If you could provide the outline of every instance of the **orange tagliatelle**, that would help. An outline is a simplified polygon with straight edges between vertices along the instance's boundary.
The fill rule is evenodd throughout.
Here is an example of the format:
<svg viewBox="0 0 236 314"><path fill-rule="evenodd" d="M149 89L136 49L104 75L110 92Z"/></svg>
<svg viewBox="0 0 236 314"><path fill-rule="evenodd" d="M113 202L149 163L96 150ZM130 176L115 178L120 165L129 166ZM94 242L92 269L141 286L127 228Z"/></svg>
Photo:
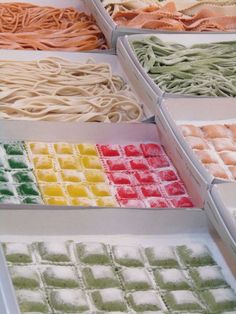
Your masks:
<svg viewBox="0 0 236 314"><path fill-rule="evenodd" d="M107 48L105 38L92 17L83 12L80 12L74 8L65 8L63 9L51 7L44 7L38 6L28 3L0 3L0 48L5 49L23 49L46 50L85 51L86 50L103 49Z"/></svg>

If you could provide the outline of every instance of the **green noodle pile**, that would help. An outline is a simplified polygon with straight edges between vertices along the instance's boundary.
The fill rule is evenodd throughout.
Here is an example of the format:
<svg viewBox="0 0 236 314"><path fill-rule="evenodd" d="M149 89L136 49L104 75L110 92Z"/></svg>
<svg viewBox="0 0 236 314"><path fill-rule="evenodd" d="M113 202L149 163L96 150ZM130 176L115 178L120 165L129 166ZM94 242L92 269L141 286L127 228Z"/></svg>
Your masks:
<svg viewBox="0 0 236 314"><path fill-rule="evenodd" d="M141 40L132 41L131 45L139 61L145 70L162 91L167 93L196 96L209 96L232 97L236 97L236 41L204 44L196 44L190 47L187 47L181 44L164 42L155 36L151 36Z"/></svg>

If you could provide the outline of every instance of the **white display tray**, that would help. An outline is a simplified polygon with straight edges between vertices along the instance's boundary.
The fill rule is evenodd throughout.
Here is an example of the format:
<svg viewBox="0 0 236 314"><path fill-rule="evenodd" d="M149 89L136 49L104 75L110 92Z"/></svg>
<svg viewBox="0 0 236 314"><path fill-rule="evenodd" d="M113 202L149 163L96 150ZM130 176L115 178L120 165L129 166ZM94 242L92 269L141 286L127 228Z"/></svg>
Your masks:
<svg viewBox="0 0 236 314"><path fill-rule="evenodd" d="M88 123L42 122L20 121L12 121L2 120L0 124L0 140L15 140L55 142L66 141L64 142L87 143L109 143L126 144L146 142L160 142L164 147L166 152L172 161L184 183L197 208L202 208L205 199L206 193L203 195L202 191L196 185L194 179L186 172L184 159L185 160L186 156L183 150L178 149L176 153L176 148L169 140L170 134L163 134L158 125L145 123L141 124L124 124ZM17 205L0 205L0 209L7 208L27 208L27 206ZM47 206L37 205L34 208L48 208ZM90 215L94 215L94 211L90 211ZM116 212L118 210L114 209L112 210ZM63 207L55 208L62 209Z"/></svg>
<svg viewBox="0 0 236 314"><path fill-rule="evenodd" d="M186 123L190 124L196 122L198 123L205 122L209 123L214 122L216 123L221 121L228 120L236 119L236 99L232 98L204 98L200 99L194 98L180 98L170 99L171 98L163 100L160 110L162 113L176 137L181 146L188 156L194 166L198 171L201 177L202 177L202 181L208 184L214 184L226 182L230 182L228 180L218 179L211 175L199 160L193 151L187 143L184 138L178 127L179 122Z"/></svg>
<svg viewBox="0 0 236 314"><path fill-rule="evenodd" d="M68 60L81 62L81 63L85 62L89 59L93 59L98 63L107 63L111 66L113 74L120 75L130 86L133 92L137 99L137 102L143 107L144 115L144 120L148 119L154 116L153 108L151 108L145 105L145 99L142 98L142 94L136 90L138 90L135 84L135 81L131 81L129 77L126 73L125 65L121 64L117 56L104 53L75 52L41 51L27 51L17 50L19 51L13 50L0 50L0 60L17 60L21 61L35 60L43 58L52 57L57 57L64 58Z"/></svg>
<svg viewBox="0 0 236 314"><path fill-rule="evenodd" d="M133 245L146 247L149 246L158 246L158 244L175 245L180 245L194 243L198 242L207 245L217 263L222 269L223 274L228 282L236 292L236 281L233 275L236 271L234 262L231 269L225 261L231 258L230 252L224 252L219 249L217 235L209 232L206 216L203 211L186 211L184 215L180 216L176 213L170 211L165 214L154 221L152 216L149 216L142 230L136 231L136 222L127 226L125 216L121 216L117 212L117 222L113 229L111 234L106 235L107 227L110 221L101 220L99 224L103 225L105 233L100 233L95 224L100 221L93 219L88 223L96 228L85 235L81 232L79 219L77 222L77 232L72 235L70 227L65 228L64 222L55 215L54 219L56 224L61 230L53 228L48 221L46 216L44 221L38 221L36 216L29 216L23 233L17 234L17 227L15 230L10 227L9 231L0 237L1 242L21 242L25 243L37 241L46 241L59 242L67 240L101 242L110 244L125 245ZM18 306L16 301L15 294L7 268L5 259L0 248L0 296L1 314L19 314ZM31 224L35 224L35 220L41 228L41 233L32 232ZM155 227L150 234L150 224ZM7 224L12 227L12 220L10 219ZM75 231L76 220L71 228ZM75 214L74 219L78 218ZM63 216L66 217L65 211ZM191 230L188 226L191 225Z"/></svg>
<svg viewBox="0 0 236 314"><path fill-rule="evenodd" d="M117 39L122 36L126 35L141 34L151 34L155 33L162 34L172 34L175 36L179 34L186 34L185 30L180 32L172 31L158 30L138 28L129 28L120 26L116 24L112 18L108 13L102 4L101 0L82 0L84 4L95 17L99 26L103 32L105 36L110 47L116 48ZM199 32L186 32L191 35L198 34L202 34ZM212 34L212 32L204 32L204 34ZM219 34L223 34L225 32L216 32Z"/></svg>
<svg viewBox="0 0 236 314"><path fill-rule="evenodd" d="M208 196L205 205L205 209L210 219L221 236L232 250L236 259L236 200L235 196L236 186L236 182L231 183L216 185L212 186L212 190L208 192Z"/></svg>
<svg viewBox="0 0 236 314"><path fill-rule="evenodd" d="M217 42L223 42L236 40L236 33L218 34L214 33L208 34L168 34L155 34L142 34L127 36L122 37L118 39L117 48L118 51L121 51L124 56L129 55L130 59L129 66L127 66L127 72L129 72L130 77L132 76L134 81L140 80L140 84L142 84L144 93L149 94L149 98L152 99L152 103L160 104L163 98L178 98L182 97L193 98L204 98L200 96L194 96L181 95L166 93L158 87L155 83L145 71L139 62L137 58L134 53L130 43L136 40L141 40L151 36L155 36L164 41L168 42L172 42L182 44L188 46L195 44Z"/></svg>

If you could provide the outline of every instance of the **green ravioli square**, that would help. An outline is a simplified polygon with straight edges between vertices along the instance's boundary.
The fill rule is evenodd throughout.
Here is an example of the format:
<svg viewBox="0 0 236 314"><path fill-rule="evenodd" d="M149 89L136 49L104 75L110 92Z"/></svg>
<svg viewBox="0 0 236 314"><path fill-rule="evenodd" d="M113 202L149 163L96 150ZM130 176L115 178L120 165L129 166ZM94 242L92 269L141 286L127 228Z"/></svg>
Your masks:
<svg viewBox="0 0 236 314"><path fill-rule="evenodd" d="M5 151L7 155L24 155L24 149L22 143L7 143L9 144L4 144L3 146Z"/></svg>
<svg viewBox="0 0 236 314"><path fill-rule="evenodd" d="M78 289L60 289L56 290L51 290L49 293L49 300L52 307L54 311L53 313L60 313L64 314L69 313L80 313L88 310L89 309L86 297L83 291Z"/></svg>
<svg viewBox="0 0 236 314"><path fill-rule="evenodd" d="M165 302L172 311L189 311L189 313L193 312L194 311L200 311L204 308L200 301L194 292L187 290L177 290L179 291L175 291L167 292L164 296L164 298Z"/></svg>
<svg viewBox="0 0 236 314"><path fill-rule="evenodd" d="M177 251L181 259L186 266L200 266L211 265L215 264L214 260L209 250L208 249L204 244L197 243L195 244L185 245L177 247Z"/></svg>
<svg viewBox="0 0 236 314"><path fill-rule="evenodd" d="M30 183L24 183L17 186L17 191L20 196L39 196L40 194L39 190L38 189L36 184Z"/></svg>
<svg viewBox="0 0 236 314"><path fill-rule="evenodd" d="M123 266L132 267L137 267L145 265L139 248L138 247L126 246L122 246L116 245L118 246L113 246L112 250L113 252L115 262Z"/></svg>
<svg viewBox="0 0 236 314"><path fill-rule="evenodd" d="M35 267L33 266L13 266L9 268L12 281L14 286L18 289L32 289L39 288L40 284L40 279Z"/></svg>
<svg viewBox="0 0 236 314"><path fill-rule="evenodd" d="M78 256L82 263L93 265L102 265L111 263L107 250L105 245L101 243L88 242L86 243L80 243L76 244L76 249Z"/></svg>
<svg viewBox="0 0 236 314"><path fill-rule="evenodd" d="M36 245L38 249L39 254L43 263L49 262L52 263L70 263L71 261L67 242L37 242Z"/></svg>
<svg viewBox="0 0 236 314"><path fill-rule="evenodd" d="M5 171L1 170L0 171L0 183L4 183L9 182L10 178L9 173Z"/></svg>
<svg viewBox="0 0 236 314"><path fill-rule="evenodd" d="M160 311L162 308L160 298L157 293L158 292L152 291L138 291L129 294L128 299L133 309L138 312L151 311Z"/></svg>
<svg viewBox="0 0 236 314"><path fill-rule="evenodd" d="M115 288L111 288L107 289L97 290L91 293L92 299L95 305L98 310L110 312L112 311L116 312L117 311L124 312L128 309L127 308L122 290Z"/></svg>
<svg viewBox="0 0 236 314"><path fill-rule="evenodd" d="M49 308L45 297L41 290L17 290L16 293L21 313L43 313L48 314L49 312Z"/></svg>
<svg viewBox="0 0 236 314"><path fill-rule="evenodd" d="M18 264L22 264L31 263L32 261L29 245L24 243L4 243L3 246L4 251L6 258L7 261L13 263Z"/></svg>
<svg viewBox="0 0 236 314"><path fill-rule="evenodd" d="M32 172L30 171L17 171L13 173L12 174L13 180L17 183L28 183L33 182L31 183L35 182L35 178Z"/></svg>
<svg viewBox="0 0 236 314"><path fill-rule="evenodd" d="M203 292L202 293L203 298L207 304L212 313L213 312L218 312L216 313L226 310L235 310L236 308L236 295L234 291L230 288L220 288L216 289L209 289Z"/></svg>
<svg viewBox="0 0 236 314"><path fill-rule="evenodd" d="M25 197L22 199L22 203L25 204L33 204L31 205L43 204L43 202L41 198L42 197Z"/></svg>
<svg viewBox="0 0 236 314"><path fill-rule="evenodd" d="M119 282L112 267L110 266L105 266L97 265L95 266L89 267L85 267L82 271L84 280L88 289L98 289L115 287L119 287Z"/></svg>
<svg viewBox="0 0 236 314"><path fill-rule="evenodd" d="M41 272L42 272L43 279L46 285L50 287L59 288L77 288L79 287L79 283L78 278L76 272L74 268L69 266L58 266L52 265L54 266L49 266L44 268Z"/></svg>
<svg viewBox="0 0 236 314"><path fill-rule="evenodd" d="M199 267L190 269L190 274L192 278L194 283L198 289L212 288L222 286L226 286L227 284L219 267L217 266L203 266Z"/></svg>
<svg viewBox="0 0 236 314"><path fill-rule="evenodd" d="M179 269L173 268L169 269L165 268L167 269L156 269L154 272L155 279L158 285L161 289L168 290L183 290L190 289L191 287L190 282L187 278L185 272Z"/></svg>
<svg viewBox="0 0 236 314"><path fill-rule="evenodd" d="M9 158L8 159L8 163L11 169L25 169L29 168L28 163L25 157L21 156L13 156Z"/></svg>
<svg viewBox="0 0 236 314"><path fill-rule="evenodd" d="M170 246L158 246L156 247L149 247L145 249L145 252L150 265L152 266L167 267L167 268L176 267L178 266L178 262L177 257L174 251L174 248Z"/></svg>
<svg viewBox="0 0 236 314"><path fill-rule="evenodd" d="M0 184L0 196L13 196L15 195L13 186L12 186L9 184Z"/></svg>

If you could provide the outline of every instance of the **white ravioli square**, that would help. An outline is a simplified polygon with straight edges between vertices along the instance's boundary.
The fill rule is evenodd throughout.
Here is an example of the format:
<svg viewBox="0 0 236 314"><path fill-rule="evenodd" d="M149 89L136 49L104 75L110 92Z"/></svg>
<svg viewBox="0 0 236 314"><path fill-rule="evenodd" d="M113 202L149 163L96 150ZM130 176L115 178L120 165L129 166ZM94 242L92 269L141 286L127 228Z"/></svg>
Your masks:
<svg viewBox="0 0 236 314"><path fill-rule="evenodd" d="M119 286L119 282L115 275L115 273L112 267L110 266L105 266L95 265L97 266L88 267L84 268L82 272L87 287L90 288L98 289L105 288L117 287Z"/></svg>
<svg viewBox="0 0 236 314"><path fill-rule="evenodd" d="M134 267L139 266L143 266L144 264L143 259L141 255L140 249L136 247L128 246L120 246L116 245L118 246L113 246L113 252L115 261L119 264L125 266L130 267L128 266Z"/></svg>
<svg viewBox="0 0 236 314"><path fill-rule="evenodd" d="M48 314L49 312L49 308L44 295L40 290L33 291L31 290L17 290L16 293L17 298L20 310L23 313L43 313Z"/></svg>
<svg viewBox="0 0 236 314"><path fill-rule="evenodd" d="M193 312L195 310L200 310L204 309L200 301L197 297L192 291L184 290L180 290L178 291L173 291L166 293L164 298L166 303L171 309L172 310L176 311L177 310L181 310Z"/></svg>
<svg viewBox="0 0 236 314"><path fill-rule="evenodd" d="M158 269L154 271L154 274L156 281L160 287L160 288L170 290L182 290L189 289L190 287L190 283L187 278L186 274L183 270L172 268L174 269Z"/></svg>
<svg viewBox="0 0 236 314"><path fill-rule="evenodd" d="M226 311L231 311L236 309L236 295L234 291L230 288L219 288L215 289L211 289L205 290L201 293L206 303L208 304L209 308L212 312L219 311L219 312Z"/></svg>
<svg viewBox="0 0 236 314"><path fill-rule="evenodd" d="M97 291L92 292L92 298L95 305L99 310L111 312L112 311L119 311L123 312L127 310L127 308L122 290L115 288L111 288L109 289L104 289Z"/></svg>
<svg viewBox="0 0 236 314"><path fill-rule="evenodd" d="M98 264L99 265L108 264L110 263L110 259L105 245L101 243L92 242L88 242L86 243L78 243L76 246L78 256L80 260L84 263L94 265Z"/></svg>
<svg viewBox="0 0 236 314"><path fill-rule="evenodd" d="M11 266L13 267L9 267L9 269L12 281L14 286L19 289L34 289L39 288L40 284L40 278L35 266Z"/></svg>
<svg viewBox="0 0 236 314"><path fill-rule="evenodd" d="M54 266L50 266L43 268L41 270L44 281L48 287L49 286L61 288L75 288L79 286L79 284L76 272L74 268L69 266L58 266L52 265Z"/></svg>
<svg viewBox="0 0 236 314"><path fill-rule="evenodd" d="M162 309L160 298L157 293L158 292L152 291L137 291L139 292L134 292L129 295L128 298L133 309L138 312L149 311L158 311Z"/></svg>

